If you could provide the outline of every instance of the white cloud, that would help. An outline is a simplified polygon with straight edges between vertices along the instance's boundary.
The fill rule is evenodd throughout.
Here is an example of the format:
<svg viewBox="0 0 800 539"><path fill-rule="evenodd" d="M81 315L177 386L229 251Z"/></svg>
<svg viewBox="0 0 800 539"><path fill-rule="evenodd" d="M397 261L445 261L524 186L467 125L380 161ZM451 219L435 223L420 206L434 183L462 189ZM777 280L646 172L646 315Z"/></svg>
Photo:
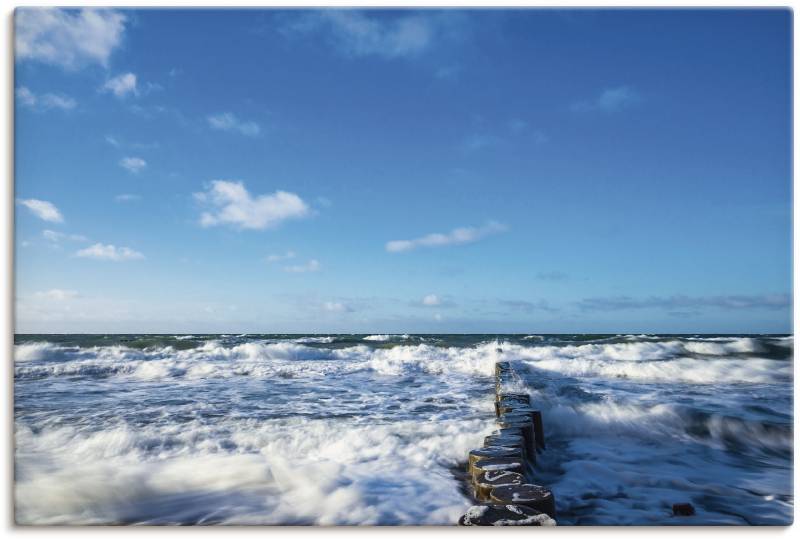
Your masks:
<svg viewBox="0 0 800 539"><path fill-rule="evenodd" d="M572 104L572 110L578 112L585 112L598 110L605 112L615 112L630 105L637 103L642 100L640 96L633 88L627 86L604 89L599 96L590 100L579 101Z"/></svg>
<svg viewBox="0 0 800 539"><path fill-rule="evenodd" d="M25 106L32 107L36 106L37 98L26 86L22 86L17 88L15 93L18 103Z"/></svg>
<svg viewBox="0 0 800 539"><path fill-rule="evenodd" d="M75 256L104 260L119 261L143 259L144 255L141 253L126 247L118 247L108 244L97 243L93 245L77 252Z"/></svg>
<svg viewBox="0 0 800 539"><path fill-rule="evenodd" d="M15 93L18 104L22 105L34 110L44 111L52 109L71 110L77 106L77 102L73 99L67 96L58 94L48 93L37 95L25 86L18 87Z"/></svg>
<svg viewBox="0 0 800 539"><path fill-rule="evenodd" d="M37 217L45 221L58 223L63 222L63 217L57 207L50 202L36 199L22 199L18 202L25 206Z"/></svg>
<svg viewBox="0 0 800 539"><path fill-rule="evenodd" d="M288 251L284 254L272 254L267 256L265 260L269 263L273 263L275 262L287 260L295 258L296 253L292 251Z"/></svg>
<svg viewBox="0 0 800 539"><path fill-rule="evenodd" d="M137 78L135 74L129 72L117 76L106 81L104 85L101 87L101 91L113 93L117 98L124 98L129 94L138 95L137 82Z"/></svg>
<svg viewBox="0 0 800 539"><path fill-rule="evenodd" d="M301 273L314 272L319 271L321 265L315 258L305 264L301 265L288 266L284 267L284 271L292 273Z"/></svg>
<svg viewBox="0 0 800 539"><path fill-rule="evenodd" d="M348 56L368 56L372 55L388 58L404 57L417 55L431 48L435 42L447 32L447 24L452 18L427 14L395 16L369 16L359 11L335 9L316 12L294 20L283 29L285 34L306 34L313 31L327 31L337 51Z"/></svg>
<svg viewBox="0 0 800 539"><path fill-rule="evenodd" d="M137 173L144 169L147 165L146 161L138 157L126 157L120 160L119 165L127 170L132 173Z"/></svg>
<svg viewBox="0 0 800 539"><path fill-rule="evenodd" d="M389 241L385 247L388 252L403 252L412 250L421 247L438 247L452 245L458 245L475 242L487 236L505 231L507 227L500 223L492 221L481 227L467 227L457 228L446 234L440 233L433 233L419 238L408 240L399 240Z"/></svg>
<svg viewBox="0 0 800 539"><path fill-rule="evenodd" d="M36 292L34 295L35 298L55 301L63 301L71 299L78 297L78 293L73 290L51 289L51 290Z"/></svg>
<svg viewBox="0 0 800 539"><path fill-rule="evenodd" d="M244 186L242 182L219 180L215 180L207 191L195 194L196 199L213 207L213 211L202 213L200 222L202 226L207 227L227 224L240 229L256 229L260 230L276 226L285 220L305 217L310 214L310 208L298 195L280 190L268 195L251 196Z"/></svg>
<svg viewBox="0 0 800 539"><path fill-rule="evenodd" d="M57 243L64 240L79 242L84 242L89 240L85 236L76 234L68 234L47 229L42 232L42 236L47 240L54 243Z"/></svg>
<svg viewBox="0 0 800 539"><path fill-rule="evenodd" d="M209 124L212 128L227 131L237 131L242 134L248 136L257 136L260 132L260 126L256 123L252 121L241 121L232 113L228 112L214 115L209 115L207 118Z"/></svg>
<svg viewBox="0 0 800 539"><path fill-rule="evenodd" d="M331 301L323 303L323 309L330 312L352 312L353 310L352 308L340 302L329 302Z"/></svg>
<svg viewBox="0 0 800 539"><path fill-rule="evenodd" d="M121 44L125 28L126 17L118 11L105 9L85 9L19 8L15 14L15 52L17 60L34 60L68 69L73 69L86 64L95 63L106 66L113 50Z"/></svg>
<svg viewBox="0 0 800 539"><path fill-rule="evenodd" d="M423 297L422 304L426 306L440 306L441 302L440 298L434 294L430 294Z"/></svg>
<svg viewBox="0 0 800 539"><path fill-rule="evenodd" d="M124 202L137 201L141 199L140 195L133 194L129 194L125 193L127 194L120 194L115 196L115 201L120 202Z"/></svg>

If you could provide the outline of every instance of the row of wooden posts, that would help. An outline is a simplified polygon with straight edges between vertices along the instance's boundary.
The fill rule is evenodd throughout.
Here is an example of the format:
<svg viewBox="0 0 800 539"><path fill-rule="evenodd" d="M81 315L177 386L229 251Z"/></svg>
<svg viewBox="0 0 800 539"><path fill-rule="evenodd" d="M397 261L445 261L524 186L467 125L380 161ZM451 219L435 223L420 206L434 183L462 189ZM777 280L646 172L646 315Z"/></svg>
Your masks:
<svg viewBox="0 0 800 539"><path fill-rule="evenodd" d="M512 393L504 390L518 378L509 362L497 362L495 366L495 407L497 429L484 439L484 446L469 452L467 470L477 504L471 507L459 521L460 525L555 525L555 500L552 492L547 488L535 483L535 467L538 453L546 448L541 411L531 406L530 397L527 393Z"/></svg>

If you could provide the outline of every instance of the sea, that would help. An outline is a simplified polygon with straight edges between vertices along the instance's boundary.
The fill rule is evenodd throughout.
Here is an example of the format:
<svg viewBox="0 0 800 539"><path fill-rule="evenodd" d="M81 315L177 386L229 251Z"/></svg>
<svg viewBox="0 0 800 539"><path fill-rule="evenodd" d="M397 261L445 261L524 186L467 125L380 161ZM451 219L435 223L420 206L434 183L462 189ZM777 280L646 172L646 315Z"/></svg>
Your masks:
<svg viewBox="0 0 800 539"><path fill-rule="evenodd" d="M518 375L509 390L528 392L533 405L542 411L547 448L537 459L534 481L551 489L556 497L558 525L786 525L793 520L793 336L785 335L335 335L216 334L212 335L15 335L14 351L14 510L17 524L453 525L474 502L462 476L468 453L495 429L493 364L507 360ZM673 516L672 504L692 503L695 516Z"/></svg>

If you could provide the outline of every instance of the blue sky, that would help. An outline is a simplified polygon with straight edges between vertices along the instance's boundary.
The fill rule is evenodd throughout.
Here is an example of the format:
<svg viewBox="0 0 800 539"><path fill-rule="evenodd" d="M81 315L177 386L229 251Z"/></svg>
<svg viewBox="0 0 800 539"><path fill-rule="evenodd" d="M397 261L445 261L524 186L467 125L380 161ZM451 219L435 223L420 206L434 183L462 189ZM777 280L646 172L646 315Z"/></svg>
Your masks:
<svg viewBox="0 0 800 539"><path fill-rule="evenodd" d="M788 10L580 11L131 10L127 11L17 10L15 50L16 286L17 332L791 332L791 14Z"/></svg>

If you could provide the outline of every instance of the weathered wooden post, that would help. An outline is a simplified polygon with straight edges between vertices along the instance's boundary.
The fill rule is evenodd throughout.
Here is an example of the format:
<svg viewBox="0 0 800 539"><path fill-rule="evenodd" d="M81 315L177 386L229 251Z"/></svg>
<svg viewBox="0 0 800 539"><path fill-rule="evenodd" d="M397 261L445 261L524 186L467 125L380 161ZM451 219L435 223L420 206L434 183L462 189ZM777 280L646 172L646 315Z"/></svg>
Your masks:
<svg viewBox="0 0 800 539"><path fill-rule="evenodd" d="M555 526L556 522L547 515L525 506L508 504L508 505L493 504L473 506L460 518L458 524L464 526L518 526L522 525L531 526Z"/></svg>
<svg viewBox="0 0 800 539"><path fill-rule="evenodd" d="M522 460L524 457L524 450L521 448L494 446L471 450L469 453L467 471L472 475L474 464L484 459L505 458L516 458Z"/></svg>
<svg viewBox="0 0 800 539"><path fill-rule="evenodd" d="M492 489L502 486L508 486L521 485L525 483L525 478L521 474L514 472L501 470L497 471L487 471L480 480L474 483L476 497L480 500L488 502Z"/></svg>
<svg viewBox="0 0 800 539"><path fill-rule="evenodd" d="M493 503L504 504L511 504L524 505L553 517L555 516L555 501L552 492L548 489L539 485L529 484L516 485L499 486L491 490L490 499Z"/></svg>
<svg viewBox="0 0 800 539"><path fill-rule="evenodd" d="M515 457L498 457L496 458L488 458L476 461L472 466L472 477L474 483L478 483L487 471L511 471L517 473L522 473L524 469L524 464L521 458Z"/></svg>

